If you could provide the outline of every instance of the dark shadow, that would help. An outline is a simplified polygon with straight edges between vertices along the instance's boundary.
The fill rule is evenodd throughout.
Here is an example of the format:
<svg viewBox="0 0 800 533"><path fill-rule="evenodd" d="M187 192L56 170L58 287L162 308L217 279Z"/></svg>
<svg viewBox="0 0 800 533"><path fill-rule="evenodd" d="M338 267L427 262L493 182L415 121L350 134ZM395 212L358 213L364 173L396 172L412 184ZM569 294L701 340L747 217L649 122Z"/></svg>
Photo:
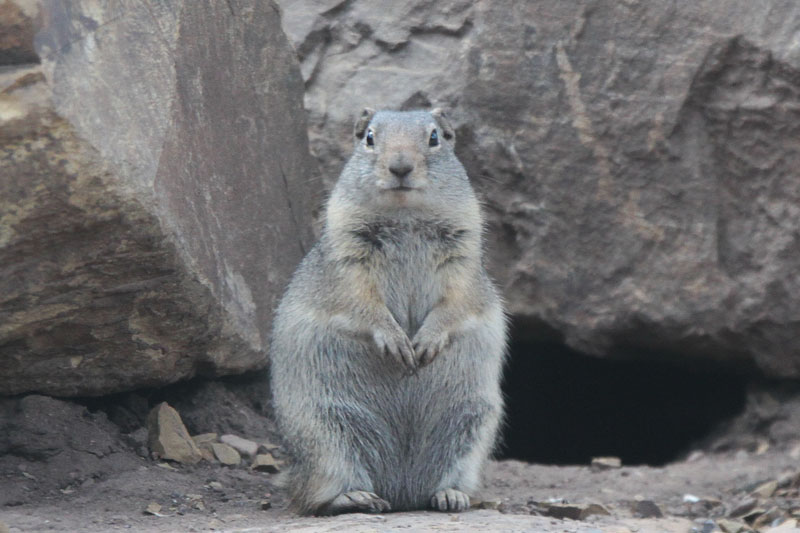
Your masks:
<svg viewBox="0 0 800 533"><path fill-rule="evenodd" d="M517 340L514 332L504 383L507 406L506 424L499 456L546 464L588 464L594 456L612 455L620 457L624 464L662 465L678 458L689 450L691 445L706 436L721 422L741 412L745 406L746 380L740 375L719 372L692 371L662 362L665 354L626 354L629 358L622 360L591 357L575 352L556 340L530 342Z"/></svg>

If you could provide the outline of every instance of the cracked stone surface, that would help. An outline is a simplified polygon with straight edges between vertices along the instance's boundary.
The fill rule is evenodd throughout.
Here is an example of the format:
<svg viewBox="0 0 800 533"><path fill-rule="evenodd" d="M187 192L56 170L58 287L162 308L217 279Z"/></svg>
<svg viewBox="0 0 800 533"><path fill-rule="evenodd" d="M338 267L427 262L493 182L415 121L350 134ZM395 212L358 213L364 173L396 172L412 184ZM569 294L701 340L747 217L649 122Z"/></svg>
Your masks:
<svg viewBox="0 0 800 533"><path fill-rule="evenodd" d="M777 377L800 377L800 234L796 226L800 211L800 147L795 141L800 135L800 13L792 0L761 3L744 0L708 0L675 4L602 0L521 2L444 0L392 3L310 0L281 0L284 27L297 49L305 82L311 146L330 185L351 148L351 119L363 106L397 108L445 106L457 125L457 151L485 201L489 218L490 270L500 281L522 336L559 339L581 351L601 356L649 357L654 353L680 362L715 361Z"/></svg>
<svg viewBox="0 0 800 533"><path fill-rule="evenodd" d="M0 395L35 391L64 396L95 395L169 383L198 374L216 376L264 367L272 310L293 269L311 242L310 222L317 166L308 154L301 75L291 47L281 29L278 8L274 3L243 0L193 2L5 0L0 8Z"/></svg>

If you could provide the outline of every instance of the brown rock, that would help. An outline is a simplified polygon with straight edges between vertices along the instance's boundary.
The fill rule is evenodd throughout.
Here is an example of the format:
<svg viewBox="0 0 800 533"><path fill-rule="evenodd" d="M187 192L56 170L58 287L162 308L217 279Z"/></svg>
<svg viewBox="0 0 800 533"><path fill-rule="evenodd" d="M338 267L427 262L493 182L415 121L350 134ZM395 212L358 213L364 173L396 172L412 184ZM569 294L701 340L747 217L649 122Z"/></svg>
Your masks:
<svg viewBox="0 0 800 533"><path fill-rule="evenodd" d="M233 447L223 443L215 443L210 444L211 447L216 458L223 464L231 466L239 465L241 462L241 457L238 451Z"/></svg>
<svg viewBox="0 0 800 533"><path fill-rule="evenodd" d="M59 396L95 395L169 383L201 373L210 377L264 367L272 310L290 275L311 241L310 216L314 203L316 166L308 154L301 76L291 47L282 33L278 9L272 1L241 0L236 3L178 0L154 6L134 1L121 9L115 1L31 2L0 0L0 65L17 64L0 70L0 142L6 155L0 159L0 394L9 396L36 390Z"/></svg>
<svg viewBox="0 0 800 533"><path fill-rule="evenodd" d="M252 469L265 472L272 474L279 472L280 462L276 461L272 455L267 453L268 454L257 454L251 466Z"/></svg>
<svg viewBox="0 0 800 533"><path fill-rule="evenodd" d="M282 0L284 25L302 61L313 151L330 178L337 176L352 143L348 135L353 114L365 105L402 108L448 106L457 129L457 152L489 207L489 269L502 283L509 310L529 336L556 335L578 351L604 356L620 353L644 357L653 352L692 364L695 357L745 368L751 363L770 376L800 378L800 275L800 255L796 233L800 188L795 172L800 162L800 125L795 104L800 96L800 60L795 39L800 13L794 2L770 2L770 17L752 0L707 0L701 3L621 2L610 0L577 3L552 0L532 2L410 1L388 9L381 3L359 2L334 10L329 2Z"/></svg>
<svg viewBox="0 0 800 533"><path fill-rule="evenodd" d="M162 516L161 513L162 507L159 503L151 502L147 506L144 512L146 514L150 514L156 516Z"/></svg>
<svg viewBox="0 0 800 533"><path fill-rule="evenodd" d="M232 434L228 434L220 436L220 441L234 448L239 452L250 457L256 456L258 449L258 445L257 443Z"/></svg>
<svg viewBox="0 0 800 533"><path fill-rule="evenodd" d="M198 435L192 436L192 439L200 451L203 460L214 463L217 459L213 449L212 444L218 442L218 435L215 433L205 433Z"/></svg>
<svg viewBox="0 0 800 533"><path fill-rule="evenodd" d="M203 448L205 446L210 448L210 445L215 442L218 442L218 433L204 433L202 434L192 436L192 439L199 448Z"/></svg>
<svg viewBox="0 0 800 533"><path fill-rule="evenodd" d="M752 495L756 497L765 499L770 498L774 494L778 487L778 480L771 480L760 485L752 491Z"/></svg>
<svg viewBox="0 0 800 533"><path fill-rule="evenodd" d="M202 459L208 462L212 463L216 461L216 457L214 454L212 449L210 449L210 443L208 447L204 446L199 448Z"/></svg>
<svg viewBox="0 0 800 533"><path fill-rule="evenodd" d="M202 459L202 455L183 424L178 413L164 401L151 410L147 418L148 442L150 449L161 458L189 464L194 464Z"/></svg>

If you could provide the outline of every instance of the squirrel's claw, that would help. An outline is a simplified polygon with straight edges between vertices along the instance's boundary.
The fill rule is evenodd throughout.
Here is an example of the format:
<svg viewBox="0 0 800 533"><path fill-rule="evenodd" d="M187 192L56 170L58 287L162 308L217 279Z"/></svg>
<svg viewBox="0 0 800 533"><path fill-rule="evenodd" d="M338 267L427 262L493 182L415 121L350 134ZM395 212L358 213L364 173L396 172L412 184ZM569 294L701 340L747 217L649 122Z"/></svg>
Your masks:
<svg viewBox="0 0 800 533"><path fill-rule="evenodd" d="M421 367L427 365L432 362L435 357L444 349L449 341L449 334L445 332L435 334L431 334L421 329L412 341L418 365Z"/></svg>
<svg viewBox="0 0 800 533"><path fill-rule="evenodd" d="M380 352L392 357L405 366L407 370L411 373L415 372L417 368L417 362L414 349L410 340L406 334L402 329L398 328L397 332L387 332L383 330L377 330L373 335L374 340Z"/></svg>

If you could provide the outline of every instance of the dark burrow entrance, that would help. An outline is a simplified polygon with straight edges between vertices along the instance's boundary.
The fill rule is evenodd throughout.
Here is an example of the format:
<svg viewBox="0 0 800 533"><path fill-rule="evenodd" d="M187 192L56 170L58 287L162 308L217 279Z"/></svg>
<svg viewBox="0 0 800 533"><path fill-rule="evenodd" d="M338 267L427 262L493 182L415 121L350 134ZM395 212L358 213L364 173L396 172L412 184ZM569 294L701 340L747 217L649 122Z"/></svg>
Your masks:
<svg viewBox="0 0 800 533"><path fill-rule="evenodd" d="M680 458L721 423L743 410L746 398L746 379L739 375L707 371L691 371L658 361L658 357L624 360L601 359L577 353L560 342L513 340L503 382L507 405L506 425L499 456L546 464L588 464L593 456L619 456L624 464L661 465ZM512 332L512 340L520 337Z"/></svg>

